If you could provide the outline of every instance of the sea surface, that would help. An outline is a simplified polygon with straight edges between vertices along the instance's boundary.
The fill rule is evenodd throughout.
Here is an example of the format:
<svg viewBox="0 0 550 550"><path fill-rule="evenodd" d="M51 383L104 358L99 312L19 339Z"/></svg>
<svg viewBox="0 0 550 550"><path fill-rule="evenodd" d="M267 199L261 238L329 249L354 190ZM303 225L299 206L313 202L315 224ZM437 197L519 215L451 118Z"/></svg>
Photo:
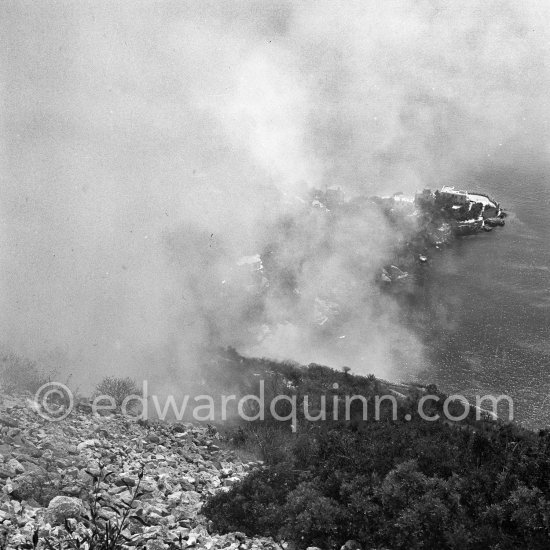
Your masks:
<svg viewBox="0 0 550 550"><path fill-rule="evenodd" d="M514 419L531 429L550 425L550 169L522 167L489 168L471 176L461 187L469 191L484 191L496 198L509 213L506 226L486 233L460 238L451 246L432 255L429 272L423 282L419 298L415 307L424 327L420 331L428 352L428 363L418 376L419 381L433 383L447 393L458 393L472 399L475 395L509 395L514 401Z"/></svg>

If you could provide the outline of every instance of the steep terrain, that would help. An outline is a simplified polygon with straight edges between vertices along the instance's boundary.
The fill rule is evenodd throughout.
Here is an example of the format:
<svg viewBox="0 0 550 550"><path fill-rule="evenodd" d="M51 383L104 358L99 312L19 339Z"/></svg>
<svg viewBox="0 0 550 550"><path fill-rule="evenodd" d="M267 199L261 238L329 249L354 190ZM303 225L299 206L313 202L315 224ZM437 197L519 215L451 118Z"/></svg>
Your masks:
<svg viewBox="0 0 550 550"><path fill-rule="evenodd" d="M230 451L220 449L217 431L210 427L199 427L188 424L152 424L131 420L118 415L102 416L78 412L59 422L50 422L42 418L29 399L0 395L1 444L0 449L0 521L4 548L32 548L32 540L38 536L38 548L47 548L46 538L57 548L60 541L70 538L84 540L92 534L93 526L86 527L86 517L90 517L89 502L99 502L97 520L100 526L109 521L118 525L126 502L131 501L139 481L139 492L132 505L134 519L129 520L120 534L132 548L139 544L149 549L198 547L210 549L221 548L266 549L279 547L267 538L246 538L242 533L212 536L207 533L207 522L199 512L205 498L242 479L251 468L259 465L255 462L242 462ZM95 485L98 494L92 496Z"/></svg>

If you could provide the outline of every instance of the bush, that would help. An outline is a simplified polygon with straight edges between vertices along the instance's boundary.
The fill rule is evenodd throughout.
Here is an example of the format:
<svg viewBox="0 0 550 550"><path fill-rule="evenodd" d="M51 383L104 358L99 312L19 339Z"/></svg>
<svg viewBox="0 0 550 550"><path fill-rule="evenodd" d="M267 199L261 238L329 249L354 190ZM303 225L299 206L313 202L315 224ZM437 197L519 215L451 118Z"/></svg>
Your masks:
<svg viewBox="0 0 550 550"><path fill-rule="evenodd" d="M325 548L337 548L350 539L359 541L364 548L422 549L547 548L550 537L550 432L536 434L511 424L475 420L472 416L451 425L443 421L425 422L413 416L411 422L403 420L405 413L413 413L422 394L420 389L398 403L397 421L385 413L380 421L298 422L298 433L292 433L289 426L266 416L266 422L251 422L235 432L232 443L237 446L255 446L265 461L265 467L252 473L229 490L210 497L202 511L212 522L214 530L223 532L242 531L249 535L263 535L286 540L299 550L315 545ZM249 369L270 381L265 395L271 396L271 389L298 396L309 395L314 400L330 392L335 381L339 384L338 393L344 395L365 395L371 404L373 395L384 395L387 389L373 377L361 377L312 364L305 368L243 358L237 363L226 362L227 375ZM444 397L425 414L441 414Z"/></svg>
<svg viewBox="0 0 550 550"><path fill-rule="evenodd" d="M303 482L286 497L287 519L278 533L281 538L300 541L320 547L325 546L331 547L338 546L338 541L342 539L342 533L346 520L347 511L341 507L337 501L322 494L313 483Z"/></svg>
<svg viewBox="0 0 550 550"><path fill-rule="evenodd" d="M38 367L37 363L29 359L20 356L10 351L4 350L0 353L0 382L2 390L7 393L20 392L28 392L35 394L39 388L48 382L51 378L47 374Z"/></svg>
<svg viewBox="0 0 550 550"><path fill-rule="evenodd" d="M94 398L102 395L109 396L114 400L116 406L120 408L126 398L132 395L142 396L142 390L137 385L135 381L131 378L105 377L96 387L94 394Z"/></svg>

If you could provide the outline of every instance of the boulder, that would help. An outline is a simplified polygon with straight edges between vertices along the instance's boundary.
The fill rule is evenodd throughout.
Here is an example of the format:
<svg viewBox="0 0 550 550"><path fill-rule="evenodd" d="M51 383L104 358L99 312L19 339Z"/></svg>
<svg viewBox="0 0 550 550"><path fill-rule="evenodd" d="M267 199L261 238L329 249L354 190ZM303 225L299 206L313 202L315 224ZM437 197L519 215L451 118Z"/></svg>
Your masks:
<svg viewBox="0 0 550 550"><path fill-rule="evenodd" d="M17 474L24 473L25 469L21 463L17 460L13 458L8 461L6 465L8 469L12 470Z"/></svg>
<svg viewBox="0 0 550 550"><path fill-rule="evenodd" d="M90 447L94 447L98 445L100 445L100 441L96 439L89 439L84 441L83 441L77 445L77 450L80 451L84 450L86 448Z"/></svg>
<svg viewBox="0 0 550 550"><path fill-rule="evenodd" d="M9 416L5 415L0 415L0 423L1 425L13 428L19 428L19 423L14 419Z"/></svg>
<svg viewBox="0 0 550 550"><path fill-rule="evenodd" d="M81 499L67 496L57 496L52 499L49 504L46 513L49 522L53 524L59 525L63 524L66 519L73 518L78 519L84 510Z"/></svg>

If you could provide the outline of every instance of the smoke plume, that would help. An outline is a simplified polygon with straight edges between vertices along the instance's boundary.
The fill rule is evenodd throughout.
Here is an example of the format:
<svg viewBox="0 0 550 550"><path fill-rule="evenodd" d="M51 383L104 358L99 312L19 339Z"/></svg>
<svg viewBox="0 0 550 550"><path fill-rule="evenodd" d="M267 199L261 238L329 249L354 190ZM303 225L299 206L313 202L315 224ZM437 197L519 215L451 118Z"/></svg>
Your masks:
<svg viewBox="0 0 550 550"><path fill-rule="evenodd" d="M304 215L302 200L309 187L341 186L349 196L402 191L459 183L467 172L519 149L536 159L547 155L548 69L548 6L544 3L414 1L357 2L301 1L28 2L21 0L3 5L2 30L3 135L1 152L1 326L3 344L26 356L63 365L87 384L108 373L162 377L167 368L184 376L200 362L200 350L214 346L235 346L239 351L305 362L323 362L384 376L406 375L422 362L422 345L404 322L400 308L373 283L379 266L390 258L395 235L374 209L335 224L318 214ZM278 277L263 294L234 290L248 286L250 273L235 268L239 257L275 251ZM346 314L338 329L320 329L319 318L335 301Z"/></svg>

